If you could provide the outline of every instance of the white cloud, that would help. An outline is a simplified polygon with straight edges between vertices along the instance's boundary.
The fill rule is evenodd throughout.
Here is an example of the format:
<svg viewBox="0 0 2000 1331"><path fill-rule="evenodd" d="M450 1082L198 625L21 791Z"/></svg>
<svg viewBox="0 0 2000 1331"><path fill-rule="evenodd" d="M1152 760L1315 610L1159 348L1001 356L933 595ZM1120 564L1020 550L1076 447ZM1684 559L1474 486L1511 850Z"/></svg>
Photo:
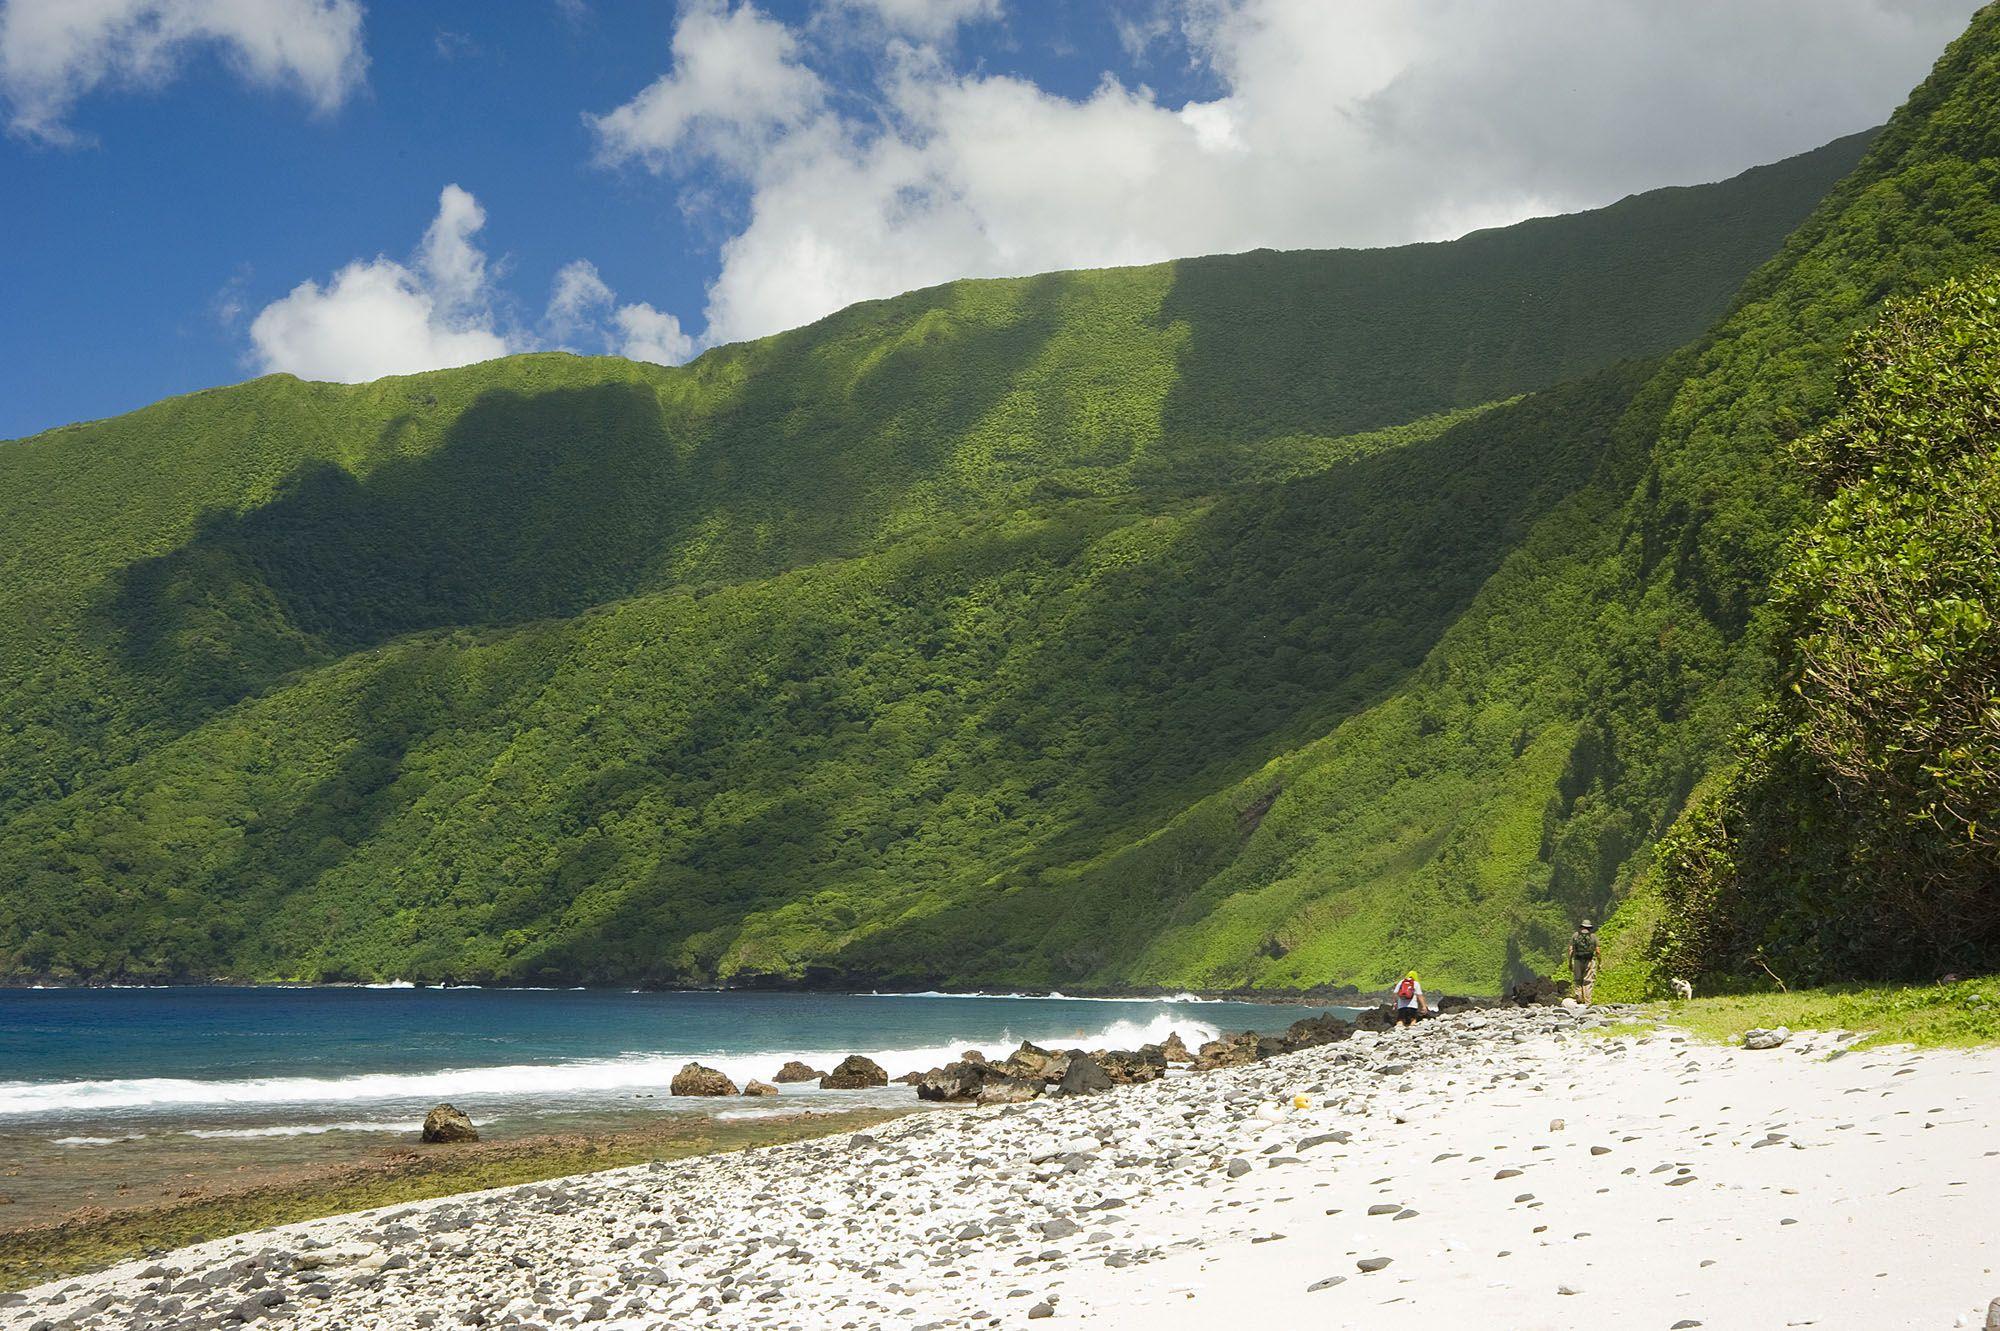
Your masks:
<svg viewBox="0 0 2000 1331"><path fill-rule="evenodd" d="M824 0L821 11L821 21L828 26L859 23L918 40L935 43L950 39L961 26L975 22L998 19L1004 12L1002 0Z"/></svg>
<svg viewBox="0 0 2000 1331"><path fill-rule="evenodd" d="M544 319L554 337L564 342L596 331L605 313L609 311L615 296L590 260L577 259L566 265L558 272Z"/></svg>
<svg viewBox="0 0 2000 1331"><path fill-rule="evenodd" d="M937 49L889 40L876 86L831 99L797 33L746 4L727 10L712 0L686 11L674 41L674 69L628 103L593 121L605 161L633 160L686 177L706 161L747 189L743 223L721 248L721 271L709 290L705 343L754 336L808 321L847 304L961 276L1014 274L1255 248L1372 245L1443 237L1536 214L1597 205L1660 184L1716 179L1884 120L1976 8L1976 0L1763 0L1403 0L1169 0L1160 7L1222 90L1213 100L1177 105L1109 76L1086 98L1061 97L1015 77L957 70ZM854 0L886 19L902 0Z"/></svg>
<svg viewBox="0 0 2000 1331"><path fill-rule="evenodd" d="M719 0L697 0L684 10L672 41L673 68L630 101L605 116L589 118L599 138L601 156L609 162L637 158L659 167L680 152L716 158L744 170L777 138L809 119L823 104L826 90L820 78L800 61L800 43L790 29L746 3L730 10Z"/></svg>
<svg viewBox="0 0 2000 1331"><path fill-rule="evenodd" d="M567 264L558 272L544 319L544 327L559 345L578 350L579 344L631 359L669 365L684 363L694 352L694 338L683 331L678 319L643 302L617 305L615 294L590 261L579 259Z"/></svg>
<svg viewBox="0 0 2000 1331"><path fill-rule="evenodd" d="M473 363L527 348L528 342L499 332L485 258L471 239L484 224L484 214L473 195L451 184L440 194L439 209L410 265L386 257L350 262L324 287L308 279L259 313L249 328L254 358L262 370L288 372L310 379L350 382Z"/></svg>
<svg viewBox="0 0 2000 1331"><path fill-rule="evenodd" d="M672 365L683 363L694 353L694 339L683 331L677 318L642 302L620 306L613 315L615 325L620 335L615 352L630 359Z"/></svg>
<svg viewBox="0 0 2000 1331"><path fill-rule="evenodd" d="M559 271L541 323L558 345L571 350L599 350L631 360L649 360L661 366L677 366L694 355L694 338L680 329L680 320L641 301L621 306L591 260L572 260Z"/></svg>
<svg viewBox="0 0 2000 1331"><path fill-rule="evenodd" d="M9 105L9 129L20 135L62 145L78 140L64 119L78 100L102 86L154 87L169 81L191 54L204 47L216 48L243 78L258 86L292 89L320 113L332 112L361 82L368 64L362 41L362 9L357 0L0 0L0 95Z"/></svg>
<svg viewBox="0 0 2000 1331"><path fill-rule="evenodd" d="M348 263L324 285L308 280L261 310L250 325L251 360L264 372L288 372L307 379L353 382L451 367L548 347L613 355L670 365L687 361L696 347L675 316L640 301L621 305L592 262L578 258L559 269L538 331L518 326L495 287L488 258L474 240L487 219L476 197L455 184L442 189L436 214L408 263L385 256ZM234 283L218 299L218 315L226 327L234 323L241 308L240 283Z"/></svg>

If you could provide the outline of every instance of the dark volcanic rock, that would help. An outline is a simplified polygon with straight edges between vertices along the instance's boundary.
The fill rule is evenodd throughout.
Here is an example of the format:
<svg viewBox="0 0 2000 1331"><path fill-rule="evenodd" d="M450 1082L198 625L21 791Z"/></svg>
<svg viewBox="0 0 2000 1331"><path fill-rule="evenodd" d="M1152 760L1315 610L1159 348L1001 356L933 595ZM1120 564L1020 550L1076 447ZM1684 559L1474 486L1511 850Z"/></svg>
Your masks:
<svg viewBox="0 0 2000 1331"><path fill-rule="evenodd" d="M779 1094L777 1086L753 1079L746 1083L741 1094L747 1097L755 1097L774 1096Z"/></svg>
<svg viewBox="0 0 2000 1331"><path fill-rule="evenodd" d="M1194 1057L1187 1047L1178 1031L1172 1031L1161 1047L1163 1055L1170 1064L1183 1064L1192 1062Z"/></svg>
<svg viewBox="0 0 2000 1331"><path fill-rule="evenodd" d="M847 1057L830 1072L821 1078L819 1084L822 1089L862 1089L888 1085L888 1075L879 1065L862 1055L855 1054Z"/></svg>
<svg viewBox="0 0 2000 1331"><path fill-rule="evenodd" d="M1146 1046L1135 1052L1119 1050L1101 1052L1091 1056L1111 1082L1117 1084L1138 1084L1152 1081L1164 1076L1167 1069L1167 1060L1160 1046ZM1073 1058L1071 1066L1076 1066Z"/></svg>
<svg viewBox="0 0 2000 1331"><path fill-rule="evenodd" d="M959 1061L924 1074L915 1082L919 1099L942 1102L969 1101L977 1098L987 1083L1010 1080L1005 1074L987 1064Z"/></svg>
<svg viewBox="0 0 2000 1331"><path fill-rule="evenodd" d="M1255 1034L1246 1032L1240 1035L1224 1037L1203 1044L1193 1062L1194 1069L1202 1071L1241 1066L1256 1062L1262 1057Z"/></svg>
<svg viewBox="0 0 2000 1331"><path fill-rule="evenodd" d="M1024 1079L1046 1080L1049 1068L1060 1057L1052 1051L1038 1047L1027 1041L1023 1042L999 1067L1009 1076Z"/></svg>
<svg viewBox="0 0 2000 1331"><path fill-rule="evenodd" d="M468 1116L449 1103L436 1105L427 1115L422 1126L422 1141L434 1143L470 1142L479 1140L479 1134Z"/></svg>
<svg viewBox="0 0 2000 1331"><path fill-rule="evenodd" d="M1508 1000L1520 1006L1543 1005L1553 1005L1559 1003L1569 987L1568 982L1535 975L1512 986L1507 993Z"/></svg>
<svg viewBox="0 0 2000 1331"><path fill-rule="evenodd" d="M1114 1084L1112 1079L1093 1057L1081 1052L1071 1052L1059 1086L1059 1094L1067 1096L1096 1093L1110 1090Z"/></svg>
<svg viewBox="0 0 2000 1331"><path fill-rule="evenodd" d="M787 1062L775 1075L772 1079L777 1084L785 1084L809 1081L816 1081L827 1074L812 1068L797 1060Z"/></svg>
<svg viewBox="0 0 2000 1331"><path fill-rule="evenodd" d="M981 1105L1018 1103L1037 1098L1043 1093L1044 1084L1039 1078L1029 1079L1003 1075L987 1080L978 1091L977 1100Z"/></svg>
<svg viewBox="0 0 2000 1331"><path fill-rule="evenodd" d="M1285 1039L1289 1049L1296 1051L1320 1046L1348 1039L1357 1027L1327 1012L1316 1016L1302 1019L1289 1026Z"/></svg>
<svg viewBox="0 0 2000 1331"><path fill-rule="evenodd" d="M719 1071L691 1061L674 1076L670 1085L671 1094L677 1096L732 1096L737 1094L737 1089L727 1076Z"/></svg>

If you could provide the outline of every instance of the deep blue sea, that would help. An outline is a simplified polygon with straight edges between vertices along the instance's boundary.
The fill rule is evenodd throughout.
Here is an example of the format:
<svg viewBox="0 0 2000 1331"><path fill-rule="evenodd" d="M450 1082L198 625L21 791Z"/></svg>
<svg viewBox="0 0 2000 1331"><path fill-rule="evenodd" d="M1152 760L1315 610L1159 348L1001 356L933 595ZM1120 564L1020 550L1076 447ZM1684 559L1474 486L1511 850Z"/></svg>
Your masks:
<svg viewBox="0 0 2000 1331"><path fill-rule="evenodd" d="M742 1080L769 1077L790 1057L824 1068L851 1052L867 1053L894 1075L939 1065L968 1047L998 1055L1025 1038L1052 1047L1132 1047L1178 1030L1192 1047L1221 1030L1280 1029L1304 1013L1297 1007L1218 1002L925 995L854 995L380 988L205 988L0 990L0 1132L72 1141L161 1132L293 1135L323 1131L402 1131L431 1104L447 1099L481 1118L519 1120L663 1098L672 1074L696 1058ZM844 1103L854 1097L806 1086L786 1088L786 1098ZM683 1099L660 1109L754 1112L776 1106L694 1104ZM901 1103L913 1094L894 1086L876 1098Z"/></svg>
<svg viewBox="0 0 2000 1331"><path fill-rule="evenodd" d="M789 1084L777 1098L671 1098L668 1082L691 1059L722 1069L736 1081L771 1078L788 1058L826 1069L850 1053L866 1053L893 1075L939 1066L971 1047L996 1057L1026 1039L1051 1047L1135 1047L1178 1030L1191 1047L1223 1030L1278 1030L1317 1009L1224 1002L941 995L856 995L387 988L177 988L0 990L0 1229L99 1208L154 1202L284 1178L302 1170L383 1160L412 1147L424 1112L442 1100L468 1111L488 1139L508 1141L550 1132L598 1136L656 1124L660 1115L710 1115L716 1137L741 1141L764 1119L820 1109L917 1106L907 1085L847 1093Z"/></svg>

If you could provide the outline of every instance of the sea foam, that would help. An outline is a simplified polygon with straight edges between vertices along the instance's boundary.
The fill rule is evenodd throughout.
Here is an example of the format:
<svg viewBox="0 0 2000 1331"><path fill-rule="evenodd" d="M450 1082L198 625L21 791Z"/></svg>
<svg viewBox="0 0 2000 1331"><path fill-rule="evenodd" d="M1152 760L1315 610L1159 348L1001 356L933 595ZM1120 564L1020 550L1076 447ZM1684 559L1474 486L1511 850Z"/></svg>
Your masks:
<svg viewBox="0 0 2000 1331"><path fill-rule="evenodd" d="M1215 1026L1162 1012L1144 1020L1121 1019L1096 1028L1032 1029L996 1038L957 1040L916 1048L734 1051L707 1050L639 1051L613 1058L324 1077L289 1076L234 1079L137 1078L36 1083L0 1081L0 1117L151 1110L190 1107L305 1106L333 1103L585 1097L649 1092L664 1096L676 1070L694 1060L722 1071L739 1085L751 1078L770 1078L783 1063L795 1059L826 1070L849 1053L863 1052L893 1076L943 1065L970 1048L997 1059L1013 1049L1023 1037L1050 1048L1132 1048L1162 1041L1176 1029L1192 1047L1217 1035Z"/></svg>

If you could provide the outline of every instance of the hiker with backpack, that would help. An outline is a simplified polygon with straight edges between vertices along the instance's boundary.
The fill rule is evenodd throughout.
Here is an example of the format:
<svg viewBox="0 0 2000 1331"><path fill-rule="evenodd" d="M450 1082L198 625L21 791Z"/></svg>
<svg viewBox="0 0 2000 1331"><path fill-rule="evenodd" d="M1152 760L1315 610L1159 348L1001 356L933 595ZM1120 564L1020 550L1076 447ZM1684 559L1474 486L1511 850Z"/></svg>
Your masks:
<svg viewBox="0 0 2000 1331"><path fill-rule="evenodd" d="M1412 1025L1420 1015L1428 1015L1430 1010L1416 972L1410 970L1396 988L1396 1023L1402 1026Z"/></svg>
<svg viewBox="0 0 2000 1331"><path fill-rule="evenodd" d="M1585 918L1572 936L1566 954L1578 1000L1585 1005L1591 1004L1593 986L1597 974L1599 943L1591 920Z"/></svg>

